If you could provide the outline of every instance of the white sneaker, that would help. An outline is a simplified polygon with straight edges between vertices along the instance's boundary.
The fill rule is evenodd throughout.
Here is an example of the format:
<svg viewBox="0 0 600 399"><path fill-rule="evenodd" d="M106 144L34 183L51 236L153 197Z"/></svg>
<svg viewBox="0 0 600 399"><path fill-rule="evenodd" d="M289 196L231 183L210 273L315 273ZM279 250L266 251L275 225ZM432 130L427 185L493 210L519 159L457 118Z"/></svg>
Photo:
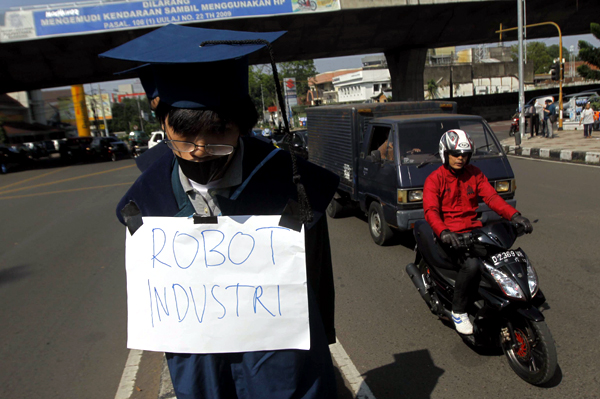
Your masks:
<svg viewBox="0 0 600 399"><path fill-rule="evenodd" d="M465 335L469 335L473 334L473 326L469 318L467 313L461 313L457 314L452 311L452 318L455 325L456 330L461 334Z"/></svg>

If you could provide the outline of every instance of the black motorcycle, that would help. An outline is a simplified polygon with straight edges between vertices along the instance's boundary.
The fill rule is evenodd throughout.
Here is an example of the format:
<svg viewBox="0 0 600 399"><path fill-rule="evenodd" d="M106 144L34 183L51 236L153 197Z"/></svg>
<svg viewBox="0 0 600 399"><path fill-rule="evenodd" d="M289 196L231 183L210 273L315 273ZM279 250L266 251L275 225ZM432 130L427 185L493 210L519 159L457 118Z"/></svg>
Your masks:
<svg viewBox="0 0 600 399"><path fill-rule="evenodd" d="M547 301L539 288L537 274L523 249L510 249L518 236L523 234L522 226L506 221L497 221L460 236L470 254L481 259L481 280L477 296L469 305L467 311L474 328L474 335L460 335L465 342L474 347L501 347L513 371L529 384L540 385L549 381L554 375L557 365L557 353L554 341L540 309ZM455 282L458 272L454 263L440 247L430 226L424 220L416 223L414 233L417 244L415 262L406 266L407 273L432 312L443 320L452 323L451 313Z"/></svg>

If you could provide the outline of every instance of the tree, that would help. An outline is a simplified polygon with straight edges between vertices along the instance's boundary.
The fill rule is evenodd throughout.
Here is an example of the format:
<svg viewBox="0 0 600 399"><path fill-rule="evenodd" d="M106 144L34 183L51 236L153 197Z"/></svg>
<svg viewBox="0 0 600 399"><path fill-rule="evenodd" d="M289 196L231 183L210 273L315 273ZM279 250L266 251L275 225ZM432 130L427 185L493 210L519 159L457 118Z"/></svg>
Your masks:
<svg viewBox="0 0 600 399"><path fill-rule="evenodd" d="M112 108L112 120L109 120L109 130L112 132L116 132L123 131L128 132L134 130L134 126L138 126L137 130L141 130L140 121L140 116L138 112L138 99L126 98L120 103L113 103ZM148 121L144 120L144 127L145 131L149 132L160 129L160 125L156 119L152 116L149 103L144 99L140 99L139 104L140 110L144 112L144 114L149 115Z"/></svg>
<svg viewBox="0 0 600 399"><path fill-rule="evenodd" d="M427 98L430 99L435 99L439 97L438 89L439 89L437 82L433 79L430 79L427 83Z"/></svg>
<svg viewBox="0 0 600 399"><path fill-rule="evenodd" d="M585 41L578 41L579 53L579 58L589 64L600 68L600 49L594 47L589 43ZM600 71L591 69L589 65L583 64L576 69L579 75L588 80L600 80ZM598 39L600 39L600 24L594 23L590 24L591 33Z"/></svg>
<svg viewBox="0 0 600 399"><path fill-rule="evenodd" d="M261 110L263 101L265 108L271 106L278 105L276 86L274 81L272 69L270 65L255 65L250 68L249 73L249 92L253 102L257 109ZM306 95L308 91L308 78L316 75L317 71L313 60L305 60L303 61L294 61L277 64L278 75L280 80L280 84L283 90L283 78L296 78L296 90L299 104L304 104L306 101Z"/></svg>
<svg viewBox="0 0 600 399"><path fill-rule="evenodd" d="M306 97L308 90L308 78L316 75L317 71L313 60L305 60L301 61L284 62L278 65L278 69L280 78L296 78L296 91L298 98L298 104L306 104Z"/></svg>
<svg viewBox="0 0 600 399"><path fill-rule="evenodd" d="M261 110L264 101L265 112L268 107L276 105L277 101L275 85L270 65L255 65L250 68L249 73L249 94L257 110ZM262 116L262 111L258 114Z"/></svg>
<svg viewBox="0 0 600 399"><path fill-rule="evenodd" d="M551 57L554 61L554 59L558 59L560 58L559 49L559 45L556 44L548 46L548 53ZM566 47L563 46L562 53L562 58L567 59L568 57L569 52Z"/></svg>
<svg viewBox="0 0 600 399"><path fill-rule="evenodd" d="M553 59L559 56L553 57L550 53L549 49L544 42L528 42L526 52L528 62L533 62L535 74L543 74L548 73L553 62ZM511 45L511 56L513 61L518 61L518 45ZM556 44L556 52L558 55L558 47Z"/></svg>

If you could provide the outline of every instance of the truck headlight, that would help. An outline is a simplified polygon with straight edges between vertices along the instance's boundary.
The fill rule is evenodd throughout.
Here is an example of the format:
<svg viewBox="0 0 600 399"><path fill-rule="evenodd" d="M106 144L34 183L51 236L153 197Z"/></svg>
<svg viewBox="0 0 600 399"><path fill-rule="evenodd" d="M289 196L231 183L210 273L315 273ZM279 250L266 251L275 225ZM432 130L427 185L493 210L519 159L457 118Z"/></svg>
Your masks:
<svg viewBox="0 0 600 399"><path fill-rule="evenodd" d="M408 202L412 202L421 201L423 200L423 191L421 190L414 190L408 192Z"/></svg>
<svg viewBox="0 0 600 399"><path fill-rule="evenodd" d="M406 203L407 201L407 193L405 190L397 189L397 201L399 204Z"/></svg>
<svg viewBox="0 0 600 399"><path fill-rule="evenodd" d="M423 200L423 189L397 189L397 200L399 204L405 204L411 202L418 202Z"/></svg>
<svg viewBox="0 0 600 399"><path fill-rule="evenodd" d="M497 181L495 185L495 188L498 193L503 193L511 191L510 189L511 187L510 181Z"/></svg>

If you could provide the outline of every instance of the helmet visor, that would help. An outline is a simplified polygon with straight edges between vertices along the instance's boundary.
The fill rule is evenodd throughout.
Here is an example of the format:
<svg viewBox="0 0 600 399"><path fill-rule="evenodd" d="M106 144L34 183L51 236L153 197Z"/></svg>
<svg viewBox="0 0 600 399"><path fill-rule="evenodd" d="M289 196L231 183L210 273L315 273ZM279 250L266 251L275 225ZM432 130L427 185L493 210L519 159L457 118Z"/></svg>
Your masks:
<svg viewBox="0 0 600 399"><path fill-rule="evenodd" d="M467 157L469 157L472 153L471 151L459 150L450 150L449 149L448 154L454 157L460 157L461 155Z"/></svg>

